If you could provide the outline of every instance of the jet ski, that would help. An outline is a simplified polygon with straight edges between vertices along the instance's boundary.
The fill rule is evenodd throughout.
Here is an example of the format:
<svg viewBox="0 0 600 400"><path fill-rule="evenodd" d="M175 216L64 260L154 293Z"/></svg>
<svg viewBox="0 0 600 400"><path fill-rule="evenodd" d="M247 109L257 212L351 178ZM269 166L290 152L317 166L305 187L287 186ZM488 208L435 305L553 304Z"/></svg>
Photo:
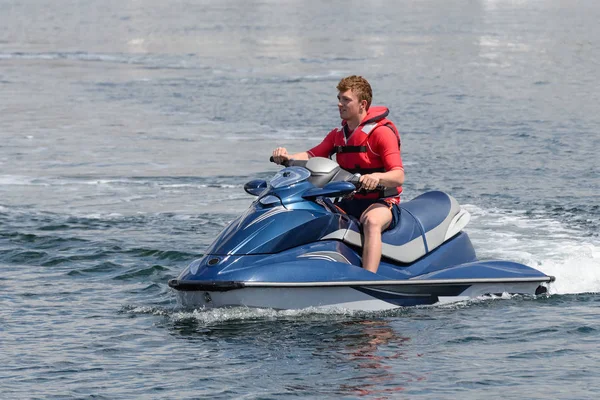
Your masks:
<svg viewBox="0 0 600 400"><path fill-rule="evenodd" d="M255 308L294 309L308 308L373 311L462 300L487 295L513 294L538 295L545 293L554 278L528 266L515 262L494 260L479 261L467 233L463 231L471 216L452 196L440 191L429 191L400 204L399 221L395 227L382 234L382 257L377 274L361 268L362 239L360 222L337 207L334 199L352 195L360 188L359 177L344 170L332 159L315 157L305 161L291 161L269 180L252 180L243 186L246 192L257 197L245 213L234 220L218 235L203 257L190 263L177 278L169 281L169 286L176 290L180 304L185 307L202 307L209 308L242 306Z"/></svg>

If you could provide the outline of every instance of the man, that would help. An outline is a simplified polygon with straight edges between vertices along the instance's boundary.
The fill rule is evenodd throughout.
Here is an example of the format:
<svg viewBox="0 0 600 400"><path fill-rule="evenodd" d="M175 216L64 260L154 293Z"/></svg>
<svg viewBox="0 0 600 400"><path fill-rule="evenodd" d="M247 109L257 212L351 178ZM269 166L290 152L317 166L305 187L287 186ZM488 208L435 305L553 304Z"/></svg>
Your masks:
<svg viewBox="0 0 600 400"><path fill-rule="evenodd" d="M312 157L329 157L335 154L339 165L348 171L361 174L360 180L362 188L373 191L380 185L387 187L384 192L357 194L351 199L345 199L336 204L347 213L360 219L363 230L363 246L362 267L376 274L380 262L382 245L381 236L383 231L394 226L397 222L397 206L400 200L401 187L404 181L404 171L400 151L400 137L394 124L386 118L390 111L385 107L371 107L372 89L367 80L360 76L353 75L342 79L337 86L338 92L338 105L342 126L331 131L320 144L308 151L290 155L285 148L276 148L272 154L275 162L280 164L289 159L306 160Z"/></svg>

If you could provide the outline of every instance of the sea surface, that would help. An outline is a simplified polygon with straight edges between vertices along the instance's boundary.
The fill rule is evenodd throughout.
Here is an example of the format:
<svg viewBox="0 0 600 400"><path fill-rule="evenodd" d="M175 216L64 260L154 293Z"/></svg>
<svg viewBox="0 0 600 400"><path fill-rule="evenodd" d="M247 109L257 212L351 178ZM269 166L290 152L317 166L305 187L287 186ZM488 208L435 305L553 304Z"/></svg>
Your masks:
<svg viewBox="0 0 600 400"><path fill-rule="evenodd" d="M369 1L259 0L0 0L0 398L5 399L335 399L600 399L600 3L595 0L375 0ZM481 258L520 261L557 277L548 296L483 298L449 305L401 309L384 313L253 310L241 308L214 311L181 309L166 282L201 255L217 234L254 200L242 188L245 181L272 176L279 168L267 161L274 146L306 151L339 123L335 87L340 78L354 73L368 77L374 89L374 104L388 106L401 134L406 177L404 201L434 188L452 194L474 216L467 230Z"/></svg>

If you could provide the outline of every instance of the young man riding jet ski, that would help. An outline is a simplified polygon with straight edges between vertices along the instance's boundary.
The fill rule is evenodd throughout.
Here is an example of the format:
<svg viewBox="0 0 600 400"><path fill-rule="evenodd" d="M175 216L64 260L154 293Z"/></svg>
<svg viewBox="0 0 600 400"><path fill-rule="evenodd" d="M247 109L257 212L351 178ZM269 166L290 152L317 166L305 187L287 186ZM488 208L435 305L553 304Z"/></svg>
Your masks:
<svg viewBox="0 0 600 400"><path fill-rule="evenodd" d="M276 163L281 164L289 160L307 160L312 157L332 157L335 153L337 162L343 169L360 174L361 187L367 190L373 190L380 186L387 188L375 193L357 194L352 198L335 203L348 214L358 218L362 225L364 239L362 261L363 268L374 273L378 271L382 250L382 231L393 228L398 222L398 206L404 180L404 170L400 152L400 136L394 124L386 118L390 111L385 107L371 107L372 90L368 81L362 77L353 75L344 78L337 84L339 113L342 120L342 127L331 130L320 144L307 151L289 155L285 148L279 147L273 151L273 158Z"/></svg>

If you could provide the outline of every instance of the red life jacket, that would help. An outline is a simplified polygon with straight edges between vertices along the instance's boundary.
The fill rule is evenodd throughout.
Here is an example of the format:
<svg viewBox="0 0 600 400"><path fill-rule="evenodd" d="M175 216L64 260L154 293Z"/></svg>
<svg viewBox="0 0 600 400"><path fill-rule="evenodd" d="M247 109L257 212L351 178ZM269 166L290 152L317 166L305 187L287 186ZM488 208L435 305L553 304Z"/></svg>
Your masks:
<svg viewBox="0 0 600 400"><path fill-rule="evenodd" d="M400 137L397 129L393 123L386 118L390 111L385 107L371 107L368 112L364 120L352 133L347 140L346 133L348 129L345 120L341 128L338 128L334 138L334 147L330 155L336 154L336 159L339 165L344 169L353 173L368 174L378 172L385 172L383 161L379 155L374 153L369 145L368 140L371 134L377 129L390 129L396 136L400 147ZM371 193L367 195L357 196L363 198L371 198L396 196L402 192L402 187L395 188L387 188L379 193Z"/></svg>

